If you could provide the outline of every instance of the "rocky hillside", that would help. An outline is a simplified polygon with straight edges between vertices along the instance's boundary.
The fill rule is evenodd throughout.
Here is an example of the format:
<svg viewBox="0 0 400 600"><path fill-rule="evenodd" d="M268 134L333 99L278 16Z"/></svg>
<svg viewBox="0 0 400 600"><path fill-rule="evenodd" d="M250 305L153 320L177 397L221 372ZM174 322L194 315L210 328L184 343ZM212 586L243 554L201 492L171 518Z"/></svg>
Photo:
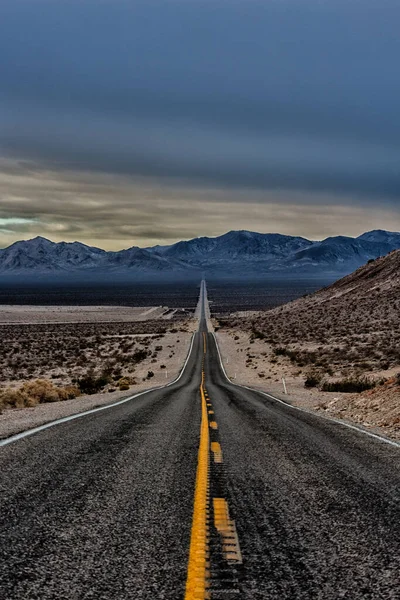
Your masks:
<svg viewBox="0 0 400 600"><path fill-rule="evenodd" d="M389 370L400 365L400 251L396 250L384 257L374 260L330 286L311 295L264 313L260 313L249 319L236 319L236 325L252 330L256 335L260 335L278 348L281 353L300 366L308 365L330 375L343 376Z"/></svg>
<svg viewBox="0 0 400 600"><path fill-rule="evenodd" d="M289 391L288 399L300 406L317 409L328 414L361 424L368 428L379 428L388 435L400 439L400 251L396 250L384 257L374 260L330 286L315 293L269 311L255 313L250 318L234 314L219 322L221 339L225 341L225 353L231 352L229 363L240 383L259 386L262 382L270 392L279 394L282 390L282 378L285 378Z"/></svg>

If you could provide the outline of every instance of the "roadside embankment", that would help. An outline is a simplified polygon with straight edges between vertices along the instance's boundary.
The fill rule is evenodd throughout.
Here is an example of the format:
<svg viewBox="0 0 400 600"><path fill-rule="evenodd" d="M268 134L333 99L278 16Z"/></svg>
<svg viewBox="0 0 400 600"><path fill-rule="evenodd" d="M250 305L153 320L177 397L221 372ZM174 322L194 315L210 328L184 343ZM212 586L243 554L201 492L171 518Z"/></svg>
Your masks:
<svg viewBox="0 0 400 600"><path fill-rule="evenodd" d="M385 371L385 380L372 389L359 393L324 392L317 387L305 388L306 370L299 368L286 357L273 354L273 347L264 340L250 339L248 333L235 329L218 330L216 335L221 354L228 377L237 383L265 391L291 404L360 425L369 430L375 431L397 440L400 440L400 386L396 371ZM287 390L285 395L283 379Z"/></svg>

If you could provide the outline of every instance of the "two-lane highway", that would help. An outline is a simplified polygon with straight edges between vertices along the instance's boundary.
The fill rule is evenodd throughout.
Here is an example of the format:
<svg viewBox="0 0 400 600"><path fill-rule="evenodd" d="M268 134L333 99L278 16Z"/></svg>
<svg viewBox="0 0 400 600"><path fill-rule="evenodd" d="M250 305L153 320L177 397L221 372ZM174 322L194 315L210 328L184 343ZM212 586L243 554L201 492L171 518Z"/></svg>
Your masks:
<svg viewBox="0 0 400 600"><path fill-rule="evenodd" d="M223 372L214 336L207 332L204 281L200 293L200 323L188 362L179 380L171 386L141 395L121 405L60 424L0 448L1 483L0 540L0 596L6 599L184 599L362 599L399 599L400 552L400 448L307 412L302 412L229 382Z"/></svg>

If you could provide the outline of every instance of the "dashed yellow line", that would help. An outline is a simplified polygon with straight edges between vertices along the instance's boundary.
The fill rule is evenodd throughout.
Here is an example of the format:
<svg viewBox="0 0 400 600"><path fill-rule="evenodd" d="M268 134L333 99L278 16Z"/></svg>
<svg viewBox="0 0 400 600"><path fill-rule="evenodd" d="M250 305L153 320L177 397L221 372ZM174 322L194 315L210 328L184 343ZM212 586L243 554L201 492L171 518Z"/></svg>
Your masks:
<svg viewBox="0 0 400 600"><path fill-rule="evenodd" d="M214 462L217 463L222 463L223 461L222 452L221 448L220 443L216 442L212 442L211 445L211 451L213 452L214 456Z"/></svg>
<svg viewBox="0 0 400 600"><path fill-rule="evenodd" d="M212 429L216 430L218 429L218 425L216 421L211 421L209 424L209 425Z"/></svg>
<svg viewBox="0 0 400 600"><path fill-rule="evenodd" d="M213 498L214 522L215 526L222 538L224 556L228 562L241 563L242 559L235 523L229 516L229 510L227 501L223 498Z"/></svg>
<svg viewBox="0 0 400 600"><path fill-rule="evenodd" d="M204 371L202 374L202 382L200 387L202 414L201 420L200 439L196 480L194 506L191 534L188 569L186 587L185 600L205 600L210 598L208 591L209 569L208 524L209 506L209 433L206 403L203 387L204 381Z"/></svg>

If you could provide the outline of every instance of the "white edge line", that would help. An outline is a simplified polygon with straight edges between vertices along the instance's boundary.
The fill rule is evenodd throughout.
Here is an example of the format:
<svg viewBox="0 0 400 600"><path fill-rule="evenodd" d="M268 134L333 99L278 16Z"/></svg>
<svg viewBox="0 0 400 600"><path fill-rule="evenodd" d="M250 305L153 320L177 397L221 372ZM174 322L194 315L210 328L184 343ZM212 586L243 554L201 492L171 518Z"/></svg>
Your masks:
<svg viewBox="0 0 400 600"><path fill-rule="evenodd" d="M348 423L342 420L313 412L297 406L288 403L266 392L252 388L248 386L235 383L229 378L225 370L222 359L217 339L215 333L212 333L217 349L220 363L222 370L228 382L233 385L240 388L244 388L250 391L258 393L265 396L270 399L284 405L289 408L298 411L329 421L356 431L390 445L400 448L400 443L397 442L365 430L360 427Z"/></svg>
<svg viewBox="0 0 400 600"><path fill-rule="evenodd" d="M172 381L165 385L151 388L128 397L116 402L75 414L61 418L27 430L4 439L0 440L0 448L40 432L48 428L86 416L101 411L110 409L123 404L143 395L151 392L169 387L179 381L184 372L191 355L194 343L195 333L193 333L187 356L179 375Z"/></svg>

